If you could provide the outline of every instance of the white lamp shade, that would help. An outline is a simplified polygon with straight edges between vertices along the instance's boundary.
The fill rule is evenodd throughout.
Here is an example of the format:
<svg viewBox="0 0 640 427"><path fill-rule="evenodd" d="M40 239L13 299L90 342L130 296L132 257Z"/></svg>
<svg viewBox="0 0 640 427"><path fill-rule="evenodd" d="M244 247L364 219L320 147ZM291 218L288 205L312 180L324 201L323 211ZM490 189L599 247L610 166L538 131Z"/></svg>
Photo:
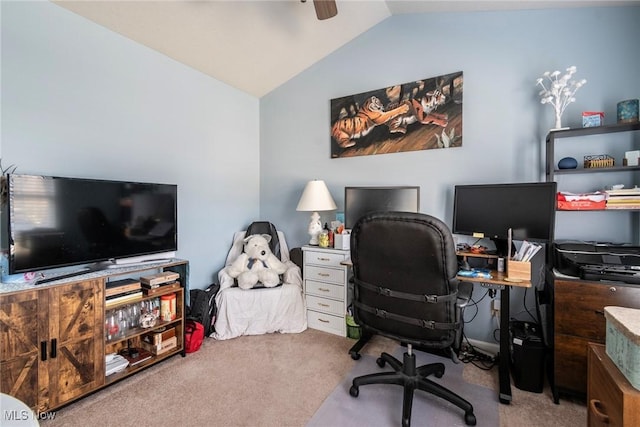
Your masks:
<svg viewBox="0 0 640 427"><path fill-rule="evenodd" d="M312 180L307 183L297 206L296 211L325 211L338 209L324 181L322 180Z"/></svg>

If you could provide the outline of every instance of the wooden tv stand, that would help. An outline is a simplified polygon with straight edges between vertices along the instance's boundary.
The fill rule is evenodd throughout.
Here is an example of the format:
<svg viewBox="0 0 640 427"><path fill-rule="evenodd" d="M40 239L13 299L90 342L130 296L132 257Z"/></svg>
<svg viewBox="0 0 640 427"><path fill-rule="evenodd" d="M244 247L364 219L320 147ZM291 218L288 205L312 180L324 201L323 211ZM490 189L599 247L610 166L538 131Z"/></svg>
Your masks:
<svg viewBox="0 0 640 427"><path fill-rule="evenodd" d="M139 266L126 266L79 275L71 279L63 279L42 285L18 285L0 284L0 392L10 395L22 401L39 413L51 411L136 373L180 352L184 357L184 298L188 288L188 261L174 259L169 261ZM107 341L105 334L105 289L107 281L130 277L135 278L161 271L173 271L179 274L181 288L165 291L176 295L176 319L157 323L154 327L146 329L134 328L127 331L125 335ZM128 342L133 346L139 343L143 334L163 327L176 328L177 346L168 351L118 373L106 376L105 367L105 356L126 347ZM159 297L162 293L112 305L108 310Z"/></svg>

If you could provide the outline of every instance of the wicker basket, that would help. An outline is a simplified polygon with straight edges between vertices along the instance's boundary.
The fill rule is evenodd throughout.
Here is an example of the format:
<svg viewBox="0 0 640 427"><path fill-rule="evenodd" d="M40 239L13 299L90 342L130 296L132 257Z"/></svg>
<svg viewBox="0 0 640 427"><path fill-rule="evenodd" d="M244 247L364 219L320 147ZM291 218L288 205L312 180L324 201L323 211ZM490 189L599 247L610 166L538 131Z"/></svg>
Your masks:
<svg viewBox="0 0 640 427"><path fill-rule="evenodd" d="M604 168L613 167L615 163L614 158L610 156L605 154L599 155L592 155L584 156L584 168Z"/></svg>

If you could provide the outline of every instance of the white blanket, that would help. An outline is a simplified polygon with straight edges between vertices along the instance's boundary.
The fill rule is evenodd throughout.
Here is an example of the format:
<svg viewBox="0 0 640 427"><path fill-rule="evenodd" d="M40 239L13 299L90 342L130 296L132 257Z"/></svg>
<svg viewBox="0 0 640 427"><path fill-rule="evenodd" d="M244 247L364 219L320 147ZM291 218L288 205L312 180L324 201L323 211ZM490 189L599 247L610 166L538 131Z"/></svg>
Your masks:
<svg viewBox="0 0 640 427"><path fill-rule="evenodd" d="M226 269L242 251L244 232L237 232L234 236L234 243L227 257L226 266L219 272L218 277L221 287L216 297L216 302L218 310L215 323L215 332L210 335L214 338L221 340L234 338L243 335L256 335L275 332L286 333L298 333L306 330L307 326L306 306L303 294L301 273L299 267L289 259L288 249L282 232L278 232L281 254L281 260L289 267L283 276L283 285L273 288L265 288L244 290L234 286L234 279L227 274Z"/></svg>

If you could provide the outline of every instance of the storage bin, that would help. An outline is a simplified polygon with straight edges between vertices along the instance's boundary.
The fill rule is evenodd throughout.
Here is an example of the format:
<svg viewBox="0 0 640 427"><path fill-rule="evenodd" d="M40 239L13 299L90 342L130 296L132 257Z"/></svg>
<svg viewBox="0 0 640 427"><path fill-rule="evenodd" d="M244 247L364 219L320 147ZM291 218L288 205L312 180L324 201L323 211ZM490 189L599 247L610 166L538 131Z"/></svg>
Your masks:
<svg viewBox="0 0 640 427"><path fill-rule="evenodd" d="M640 365L638 362L640 359L640 310L626 307L608 306L604 308L606 323L606 353L629 381L634 388L640 390Z"/></svg>
<svg viewBox="0 0 640 427"><path fill-rule="evenodd" d="M357 324L352 316L348 315L346 315L347 337L353 339L360 339L361 335L361 327Z"/></svg>
<svg viewBox="0 0 640 427"><path fill-rule="evenodd" d="M335 249L346 250L350 250L350 239L351 235L349 234L335 234L334 239L334 247Z"/></svg>

